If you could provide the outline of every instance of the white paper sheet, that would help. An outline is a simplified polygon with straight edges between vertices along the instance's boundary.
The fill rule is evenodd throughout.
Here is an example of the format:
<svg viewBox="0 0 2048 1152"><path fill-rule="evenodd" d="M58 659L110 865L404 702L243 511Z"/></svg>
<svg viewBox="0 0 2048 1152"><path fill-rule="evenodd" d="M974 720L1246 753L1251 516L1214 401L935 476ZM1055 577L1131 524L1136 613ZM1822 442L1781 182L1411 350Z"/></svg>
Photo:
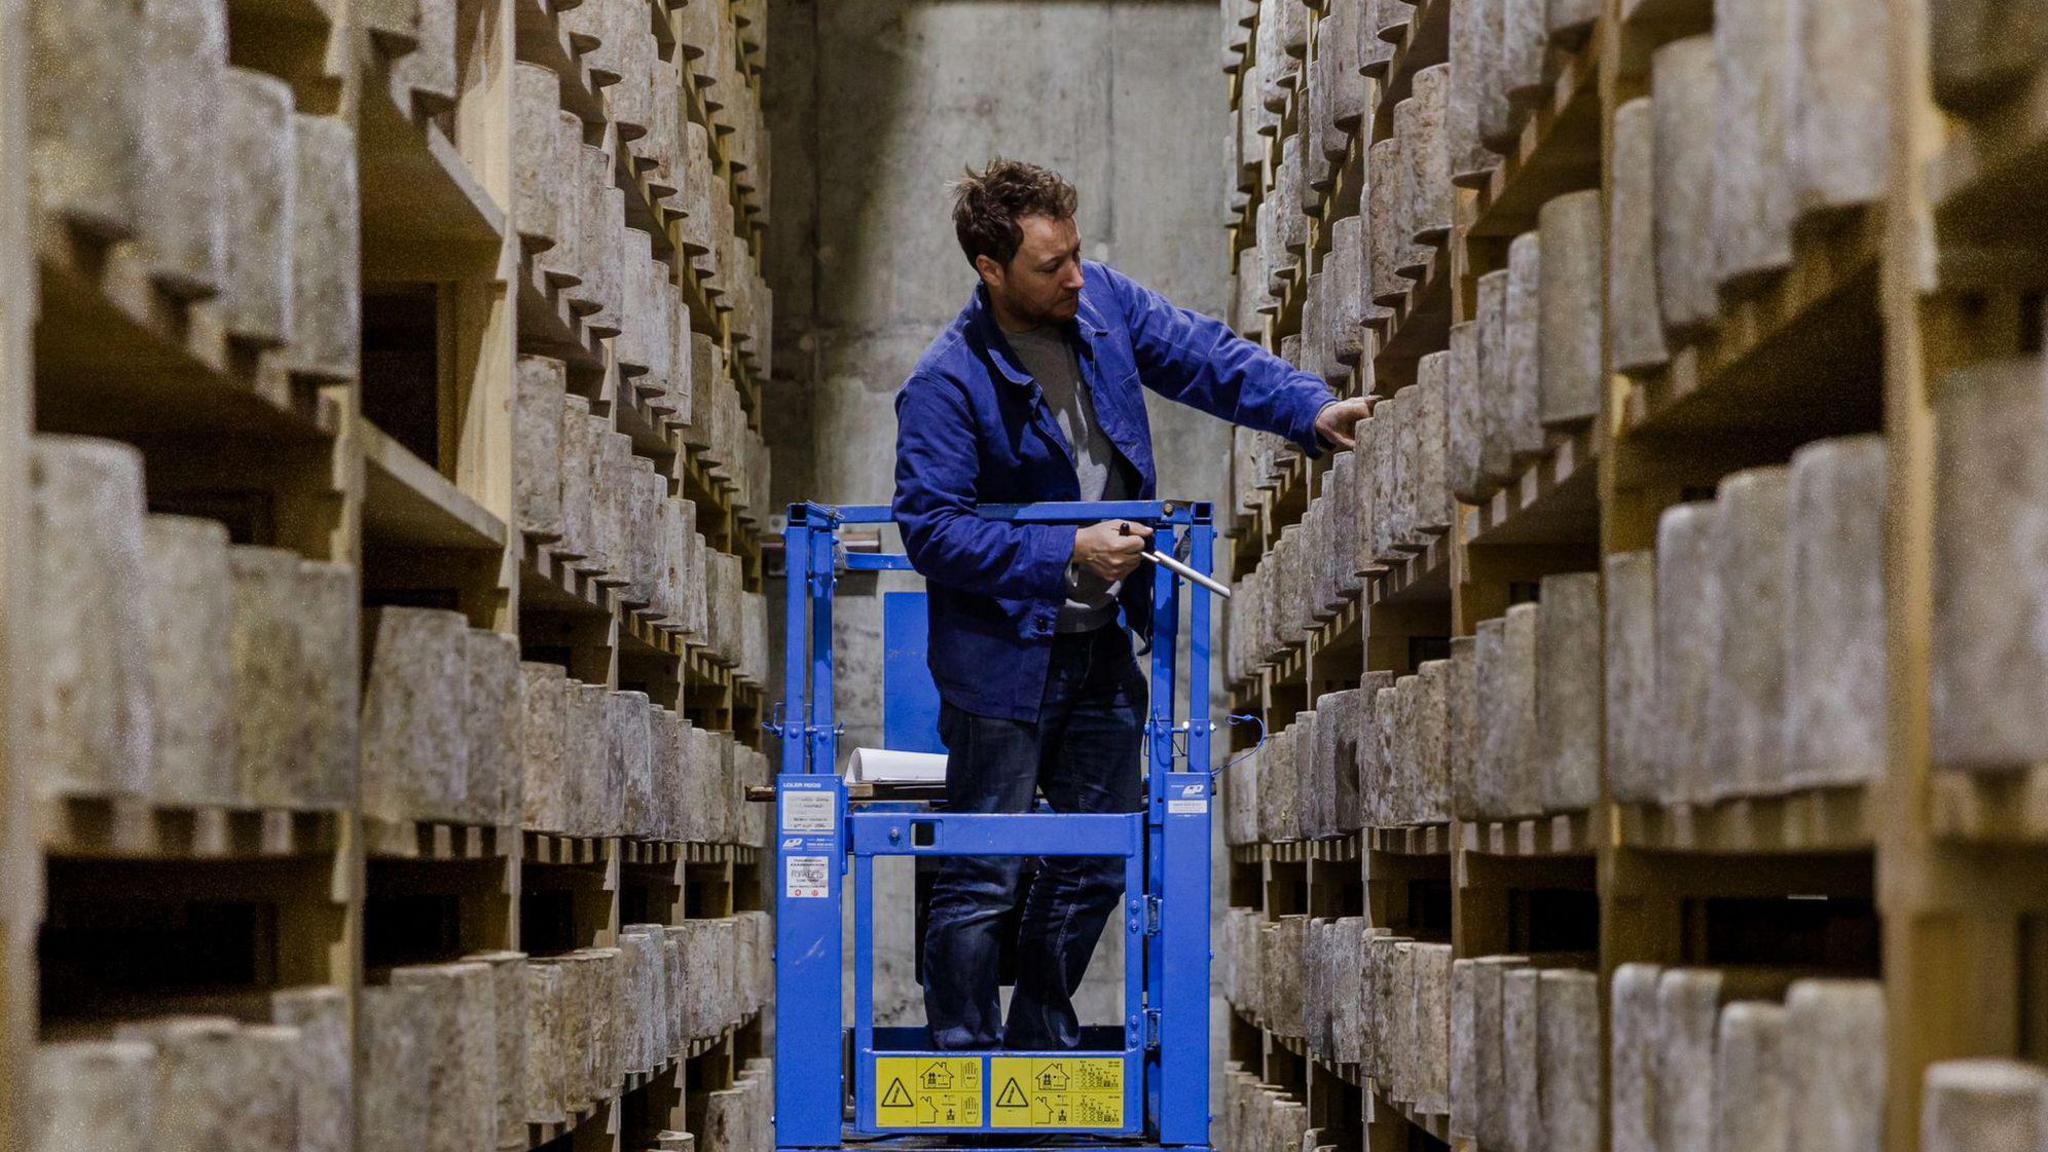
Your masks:
<svg viewBox="0 0 2048 1152"><path fill-rule="evenodd" d="M844 775L849 783L890 784L940 784L944 782L947 756L943 754L898 751L883 749L857 747L851 752Z"/></svg>

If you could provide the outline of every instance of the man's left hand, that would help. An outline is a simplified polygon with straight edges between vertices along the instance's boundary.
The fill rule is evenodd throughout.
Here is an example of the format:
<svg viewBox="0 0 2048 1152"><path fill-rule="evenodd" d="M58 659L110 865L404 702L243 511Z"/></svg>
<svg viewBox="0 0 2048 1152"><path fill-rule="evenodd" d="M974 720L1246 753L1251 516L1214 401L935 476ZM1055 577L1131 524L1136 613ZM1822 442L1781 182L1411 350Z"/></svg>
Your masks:
<svg viewBox="0 0 2048 1152"><path fill-rule="evenodd" d="M1360 421L1370 416L1377 400L1373 395L1340 400L1325 405L1315 419L1315 429L1325 444L1344 450L1355 448L1355 428Z"/></svg>

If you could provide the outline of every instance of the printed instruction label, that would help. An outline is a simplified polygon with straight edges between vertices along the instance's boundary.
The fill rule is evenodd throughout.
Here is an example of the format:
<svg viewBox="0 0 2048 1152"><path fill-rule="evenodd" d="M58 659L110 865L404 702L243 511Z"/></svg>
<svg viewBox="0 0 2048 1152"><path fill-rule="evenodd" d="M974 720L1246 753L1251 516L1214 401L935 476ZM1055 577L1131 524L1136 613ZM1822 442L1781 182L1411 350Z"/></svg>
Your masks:
<svg viewBox="0 0 2048 1152"><path fill-rule="evenodd" d="M1124 1125L1124 1061L1119 1058L1053 1058L993 1057L990 1080L995 1094L990 1127L1001 1129L1121 1129Z"/></svg>
<svg viewBox="0 0 2048 1152"><path fill-rule="evenodd" d="M834 831L835 801L833 793L824 791L784 791L782 799L782 832L787 833L830 833Z"/></svg>
<svg viewBox="0 0 2048 1152"><path fill-rule="evenodd" d="M1167 805L1168 815L1185 815L1206 814L1209 809L1209 802L1205 799L1169 799Z"/></svg>
<svg viewBox="0 0 2048 1152"><path fill-rule="evenodd" d="M788 856L785 865L785 896L790 899L829 898L829 872L830 856Z"/></svg>
<svg viewBox="0 0 2048 1152"><path fill-rule="evenodd" d="M879 1057L875 1060L876 1106L876 1127L886 1129L917 1128L979 1128L982 1124L982 1062L980 1057Z"/></svg>

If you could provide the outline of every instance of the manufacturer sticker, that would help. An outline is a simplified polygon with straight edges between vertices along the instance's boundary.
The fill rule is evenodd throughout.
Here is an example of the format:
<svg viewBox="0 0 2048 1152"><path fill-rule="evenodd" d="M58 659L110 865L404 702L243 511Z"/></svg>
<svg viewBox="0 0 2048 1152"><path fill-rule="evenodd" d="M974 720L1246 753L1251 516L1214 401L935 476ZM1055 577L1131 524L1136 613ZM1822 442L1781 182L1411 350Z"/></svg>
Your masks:
<svg viewBox="0 0 2048 1152"><path fill-rule="evenodd" d="M996 1057L991 1060L991 1084L995 1094L990 1127L1000 1129L1121 1129L1124 1125L1124 1060L1117 1058L1054 1058Z"/></svg>
<svg viewBox="0 0 2048 1152"><path fill-rule="evenodd" d="M830 858L825 856L787 856L785 860L785 896L790 899L829 898L829 870Z"/></svg>
<svg viewBox="0 0 2048 1152"><path fill-rule="evenodd" d="M828 833L834 830L835 800L833 793L820 791L785 791L782 798L782 831L786 833Z"/></svg>
<svg viewBox="0 0 2048 1152"><path fill-rule="evenodd" d="M876 1106L876 1127L886 1129L923 1128L979 1128L982 1124L982 1063L980 1057L880 1057L875 1060Z"/></svg>
<svg viewBox="0 0 2048 1152"><path fill-rule="evenodd" d="M1168 815L1189 815L1206 814L1209 809L1209 802L1205 799L1194 800L1184 799L1168 799L1167 803Z"/></svg>

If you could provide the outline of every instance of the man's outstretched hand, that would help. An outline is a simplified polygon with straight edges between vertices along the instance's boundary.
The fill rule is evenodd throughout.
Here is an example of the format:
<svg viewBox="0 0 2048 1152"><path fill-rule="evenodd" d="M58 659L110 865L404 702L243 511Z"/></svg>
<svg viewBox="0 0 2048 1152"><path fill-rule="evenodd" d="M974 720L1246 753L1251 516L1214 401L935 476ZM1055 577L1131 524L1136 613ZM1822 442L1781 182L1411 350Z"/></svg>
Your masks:
<svg viewBox="0 0 2048 1152"><path fill-rule="evenodd" d="M1316 431L1325 443L1346 450L1355 448L1355 426L1371 414L1377 398L1369 396L1341 400L1325 405L1315 418Z"/></svg>
<svg viewBox="0 0 2048 1152"><path fill-rule="evenodd" d="M1142 554L1150 545L1153 530L1145 525L1121 521L1106 521L1076 529L1072 560L1107 582L1115 582L1129 575L1139 564Z"/></svg>

